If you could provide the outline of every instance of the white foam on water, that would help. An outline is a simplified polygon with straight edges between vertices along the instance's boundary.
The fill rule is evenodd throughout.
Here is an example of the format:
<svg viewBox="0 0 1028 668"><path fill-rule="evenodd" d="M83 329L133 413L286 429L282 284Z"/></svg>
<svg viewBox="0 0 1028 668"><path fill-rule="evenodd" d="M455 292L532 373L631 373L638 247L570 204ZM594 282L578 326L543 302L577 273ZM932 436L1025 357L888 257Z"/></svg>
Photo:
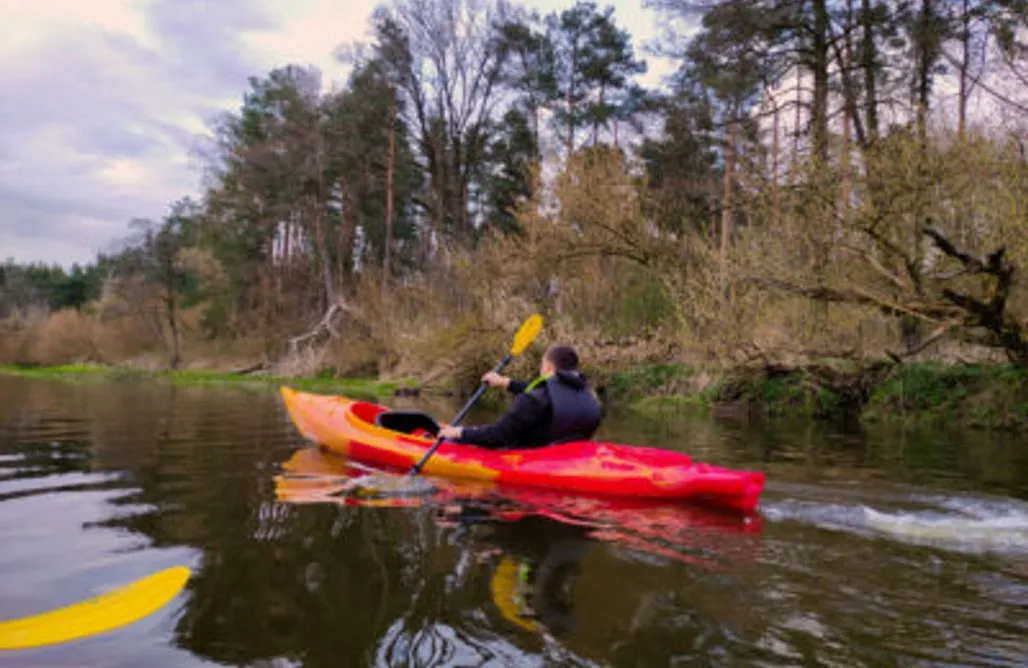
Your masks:
<svg viewBox="0 0 1028 668"><path fill-rule="evenodd" d="M885 538L908 544L929 546L963 553L980 554L1028 555L1028 504L1013 499L968 497L964 496L919 495L908 499L907 508L876 508L868 501L825 502L785 499L769 503L762 508L762 513L770 522L793 522L870 537Z"/></svg>
<svg viewBox="0 0 1028 668"><path fill-rule="evenodd" d="M964 552L979 553L995 552L1000 553L1028 553L1028 514L1016 511L990 514L977 507L975 514L959 513L944 514L934 513L918 513L878 511L868 507L863 507L864 516L868 526L877 532L903 542L932 546Z"/></svg>

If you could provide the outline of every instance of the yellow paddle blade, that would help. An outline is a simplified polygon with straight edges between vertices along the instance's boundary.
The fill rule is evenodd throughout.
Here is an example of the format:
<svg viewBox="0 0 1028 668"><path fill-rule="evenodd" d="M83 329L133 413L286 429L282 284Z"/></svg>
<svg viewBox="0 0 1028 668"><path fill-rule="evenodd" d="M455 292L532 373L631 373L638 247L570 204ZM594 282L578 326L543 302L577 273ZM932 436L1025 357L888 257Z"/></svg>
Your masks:
<svg viewBox="0 0 1028 668"><path fill-rule="evenodd" d="M536 337L542 328L543 322L542 316L538 314L533 314L521 326L515 336L511 352L515 356L520 355Z"/></svg>
<svg viewBox="0 0 1028 668"><path fill-rule="evenodd" d="M0 623L0 650L22 649L60 643L109 631L137 621L156 611L175 597L184 586L190 575L190 569L184 566L176 566L153 574L115 590L73 605L37 615Z"/></svg>

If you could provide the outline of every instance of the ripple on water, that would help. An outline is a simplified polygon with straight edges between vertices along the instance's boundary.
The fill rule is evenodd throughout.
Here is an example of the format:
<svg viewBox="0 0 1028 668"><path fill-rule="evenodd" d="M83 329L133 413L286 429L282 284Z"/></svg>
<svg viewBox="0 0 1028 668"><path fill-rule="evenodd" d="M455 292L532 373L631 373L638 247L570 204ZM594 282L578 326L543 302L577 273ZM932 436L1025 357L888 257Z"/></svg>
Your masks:
<svg viewBox="0 0 1028 668"><path fill-rule="evenodd" d="M1028 561L1028 504L1012 499L966 495L915 494L837 495L822 487L804 498L775 498L763 506L762 513L770 523L764 562L772 567L768 582L781 582L791 595L777 598L779 611L785 616L789 607L823 610L834 633L845 629L850 642L866 637L866 647L885 647L891 654L879 660L900 655L930 662L1011 666L1028 664ZM868 653L864 659L873 664L877 660Z"/></svg>
<svg viewBox="0 0 1028 668"><path fill-rule="evenodd" d="M881 499L870 501L856 497L840 502L826 502L794 498L778 499L762 506L763 517L773 522L795 522L830 530L847 532L864 537L882 538L908 544L932 547L969 554L995 554L1015 557L1028 555L1028 504L1018 500L980 497L949 497L938 495L917 494L904 497L896 497L883 508Z"/></svg>
<svg viewBox="0 0 1028 668"><path fill-rule="evenodd" d="M541 523L455 527L437 520L439 507L355 507L331 496L349 480L327 468L299 472L287 466L301 444L274 396L117 383L78 388L7 386L8 402L0 402L0 617L18 616L79 600L173 563L189 563L196 573L180 600L153 618L102 638L15 658L9 665L345 665L437 663L444 665L753 665L757 666L929 664L1028 665L1028 560L1017 547L1026 505L992 497L927 493L924 488L852 476L856 483L798 484L776 474L767 488L761 530L740 532L681 509L604 511L579 499L561 499ZM578 573L553 591L573 624L570 632L528 631L503 616L491 591L498 560L548 555L571 543L578 562L551 561ZM680 432L645 433L623 423L626 441L680 447L733 463L750 451L722 449L714 422L705 422L687 438ZM693 440L708 431L715 436L693 448ZM520 511L535 513L528 498Z"/></svg>

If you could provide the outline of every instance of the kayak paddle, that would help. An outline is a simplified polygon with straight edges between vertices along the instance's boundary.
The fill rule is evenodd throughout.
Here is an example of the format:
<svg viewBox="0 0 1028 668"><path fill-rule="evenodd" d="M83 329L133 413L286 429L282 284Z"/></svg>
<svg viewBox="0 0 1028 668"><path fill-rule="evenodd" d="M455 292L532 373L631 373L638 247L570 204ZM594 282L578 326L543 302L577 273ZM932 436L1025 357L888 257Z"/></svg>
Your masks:
<svg viewBox="0 0 1028 668"><path fill-rule="evenodd" d="M105 632L130 624L151 614L172 600L185 585L190 575L189 567L177 566L160 571L101 595L69 606L27 617L0 622L0 650L23 649L55 644Z"/></svg>
<svg viewBox="0 0 1028 668"><path fill-rule="evenodd" d="M510 350L496 367L493 372L500 373L515 357L520 355L537 336L542 327L543 319L540 314L532 314L521 326L515 336ZM463 419L487 388L488 384L483 382L450 424L456 426ZM432 446L414 466L410 472L410 477L419 473L427 461L443 441L442 437L438 436Z"/></svg>

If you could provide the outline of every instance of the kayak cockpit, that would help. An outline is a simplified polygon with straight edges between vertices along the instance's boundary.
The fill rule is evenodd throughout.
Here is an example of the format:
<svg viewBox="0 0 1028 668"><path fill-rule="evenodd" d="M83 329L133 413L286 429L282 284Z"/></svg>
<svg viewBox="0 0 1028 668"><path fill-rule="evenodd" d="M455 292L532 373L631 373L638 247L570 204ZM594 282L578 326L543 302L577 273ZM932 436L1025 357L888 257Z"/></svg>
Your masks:
<svg viewBox="0 0 1028 668"><path fill-rule="evenodd" d="M413 410L389 410L380 412L374 417L374 423L378 426L393 431L411 435L422 435L426 433L433 437L437 436L440 430L440 425L434 418L425 412Z"/></svg>
<svg viewBox="0 0 1028 668"><path fill-rule="evenodd" d="M433 438L437 436L441 428L437 420L427 413L416 410L389 409L367 402L353 402L350 407L350 414L358 421L397 433L423 438L428 437Z"/></svg>

